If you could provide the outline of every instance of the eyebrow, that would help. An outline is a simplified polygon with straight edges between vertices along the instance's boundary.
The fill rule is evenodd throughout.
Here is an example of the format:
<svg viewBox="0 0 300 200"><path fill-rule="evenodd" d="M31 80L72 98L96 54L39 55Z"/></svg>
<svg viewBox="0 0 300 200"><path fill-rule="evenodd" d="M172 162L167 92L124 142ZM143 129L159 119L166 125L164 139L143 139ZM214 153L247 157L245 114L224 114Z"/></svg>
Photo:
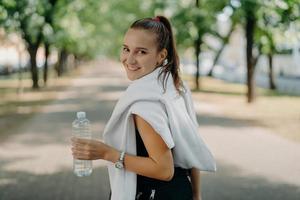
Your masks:
<svg viewBox="0 0 300 200"><path fill-rule="evenodd" d="M136 49L143 50L147 50L148 52L148 49L144 47L136 47ZM129 47L125 44L123 44L123 46L128 48Z"/></svg>

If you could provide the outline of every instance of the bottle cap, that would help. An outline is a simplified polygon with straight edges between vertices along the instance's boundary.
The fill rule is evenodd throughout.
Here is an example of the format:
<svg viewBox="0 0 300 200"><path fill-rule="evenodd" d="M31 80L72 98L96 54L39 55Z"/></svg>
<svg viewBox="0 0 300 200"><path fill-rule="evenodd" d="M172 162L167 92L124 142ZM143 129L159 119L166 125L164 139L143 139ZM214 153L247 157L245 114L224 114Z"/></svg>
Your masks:
<svg viewBox="0 0 300 200"><path fill-rule="evenodd" d="M86 113L82 111L78 112L77 113L77 117L78 119L83 118L87 117L86 116Z"/></svg>

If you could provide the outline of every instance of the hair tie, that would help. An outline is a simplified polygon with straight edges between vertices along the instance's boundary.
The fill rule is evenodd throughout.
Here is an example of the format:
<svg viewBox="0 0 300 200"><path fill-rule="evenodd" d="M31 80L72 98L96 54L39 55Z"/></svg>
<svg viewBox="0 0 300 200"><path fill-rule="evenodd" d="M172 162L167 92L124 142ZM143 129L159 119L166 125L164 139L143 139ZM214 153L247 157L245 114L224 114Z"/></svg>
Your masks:
<svg viewBox="0 0 300 200"><path fill-rule="evenodd" d="M160 21L159 17L155 16L157 17L152 18L153 21L160 22Z"/></svg>

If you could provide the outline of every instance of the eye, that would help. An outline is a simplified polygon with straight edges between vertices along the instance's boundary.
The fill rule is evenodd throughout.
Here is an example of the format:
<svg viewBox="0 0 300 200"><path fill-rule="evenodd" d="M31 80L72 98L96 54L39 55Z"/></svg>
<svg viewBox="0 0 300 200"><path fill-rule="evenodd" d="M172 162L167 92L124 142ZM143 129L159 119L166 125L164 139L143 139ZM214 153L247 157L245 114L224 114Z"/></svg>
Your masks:
<svg viewBox="0 0 300 200"><path fill-rule="evenodd" d="M125 52L129 52L129 49L127 47L123 47L122 51Z"/></svg>
<svg viewBox="0 0 300 200"><path fill-rule="evenodd" d="M146 54L147 52L143 50L139 50L138 53L139 54Z"/></svg>

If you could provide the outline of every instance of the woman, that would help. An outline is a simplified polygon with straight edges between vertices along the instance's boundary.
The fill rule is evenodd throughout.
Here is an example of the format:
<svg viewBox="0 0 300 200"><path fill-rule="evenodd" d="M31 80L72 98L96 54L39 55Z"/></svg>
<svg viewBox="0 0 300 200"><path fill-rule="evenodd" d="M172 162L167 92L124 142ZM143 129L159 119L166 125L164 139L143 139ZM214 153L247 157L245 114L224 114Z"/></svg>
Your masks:
<svg viewBox="0 0 300 200"><path fill-rule="evenodd" d="M120 59L125 69L127 76L132 82L118 102L104 131L104 142L98 141L72 138L73 156L78 159L90 160L103 159L111 162L108 166L112 200L155 199L181 200L188 199L201 200L200 187L200 175L199 170L212 171L216 169L214 160L210 152L198 134L198 126L189 88L179 77L179 61L170 24L167 18L160 16L153 18L146 18L135 21L126 32Z"/></svg>

